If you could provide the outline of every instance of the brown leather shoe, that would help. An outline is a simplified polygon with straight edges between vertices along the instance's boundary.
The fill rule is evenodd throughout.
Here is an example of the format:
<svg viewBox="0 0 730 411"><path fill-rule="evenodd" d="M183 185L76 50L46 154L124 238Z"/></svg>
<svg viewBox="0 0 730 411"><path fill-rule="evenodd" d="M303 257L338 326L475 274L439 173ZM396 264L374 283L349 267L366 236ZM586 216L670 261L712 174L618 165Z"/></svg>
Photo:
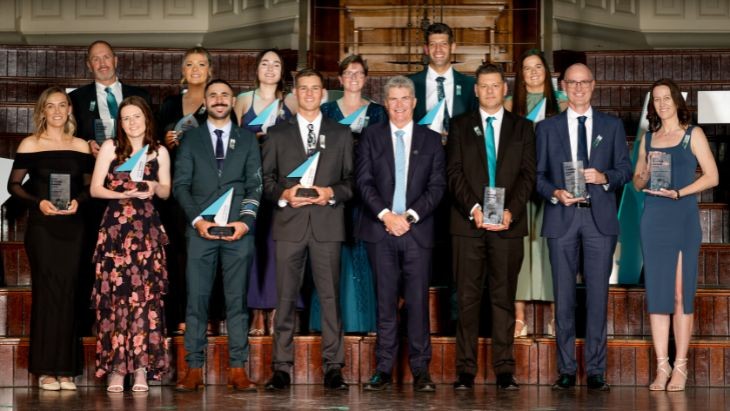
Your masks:
<svg viewBox="0 0 730 411"><path fill-rule="evenodd" d="M256 384L250 381L244 368L229 368L228 375L228 380L227 384L228 388L232 388L239 391L256 391L257 389Z"/></svg>
<svg viewBox="0 0 730 411"><path fill-rule="evenodd" d="M176 391L187 392L194 391L198 389L204 387L202 371L202 368L190 368L183 378L179 380L175 388Z"/></svg>

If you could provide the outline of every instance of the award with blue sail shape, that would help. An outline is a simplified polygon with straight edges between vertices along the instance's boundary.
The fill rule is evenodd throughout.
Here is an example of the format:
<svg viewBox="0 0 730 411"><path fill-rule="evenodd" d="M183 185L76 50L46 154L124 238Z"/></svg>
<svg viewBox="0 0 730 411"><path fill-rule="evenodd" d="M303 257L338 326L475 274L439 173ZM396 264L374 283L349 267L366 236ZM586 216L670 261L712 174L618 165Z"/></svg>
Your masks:
<svg viewBox="0 0 730 411"><path fill-rule="evenodd" d="M144 147L135 153L126 161L115 170L118 172L129 172L131 180L137 184L137 189L145 191L147 190L147 184L143 182L144 180L144 172L149 145L145 145Z"/></svg>
<svg viewBox="0 0 730 411"><path fill-rule="evenodd" d="M286 178L300 178L300 183L303 188L299 188L296 193L296 197L302 197L315 198L319 196L316 190L312 188L317 170L320 152L316 152L308 158L308 159L289 174Z"/></svg>
<svg viewBox="0 0 730 411"><path fill-rule="evenodd" d="M234 227L227 226L233 197L234 189L230 188L227 192L220 197L199 214L204 217L209 216L213 216L213 220L217 225L208 229L208 233L213 236L224 237L233 235L234 231Z"/></svg>
<svg viewBox="0 0 730 411"><path fill-rule="evenodd" d="M445 102L445 99L441 99L418 123L420 125L426 125L432 130L439 133L443 133L443 121L444 111L443 106Z"/></svg>
<svg viewBox="0 0 730 411"><path fill-rule="evenodd" d="M252 126L261 125L262 132L266 133L268 128L275 124L278 113L278 109L280 105L280 100L276 99L270 104L248 124Z"/></svg>
<svg viewBox="0 0 730 411"><path fill-rule="evenodd" d="M533 109L526 117L527 119L531 121L535 124L544 119L545 118L546 98L543 97L542 99Z"/></svg>
<svg viewBox="0 0 730 411"><path fill-rule="evenodd" d="M348 116L339 121L339 123L345 125L349 126L352 132L357 133L361 133L363 128L367 126L367 123L369 119L366 115L367 109L370 104L366 104Z"/></svg>

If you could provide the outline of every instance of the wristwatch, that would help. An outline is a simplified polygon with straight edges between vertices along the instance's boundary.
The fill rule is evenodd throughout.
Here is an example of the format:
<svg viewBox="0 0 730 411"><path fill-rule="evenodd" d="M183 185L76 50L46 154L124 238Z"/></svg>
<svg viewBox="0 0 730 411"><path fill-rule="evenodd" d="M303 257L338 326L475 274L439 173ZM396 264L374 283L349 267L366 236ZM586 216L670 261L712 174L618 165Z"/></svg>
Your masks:
<svg viewBox="0 0 730 411"><path fill-rule="evenodd" d="M406 219L409 224L415 224L416 222L416 221L415 217L411 214L410 213L406 213Z"/></svg>

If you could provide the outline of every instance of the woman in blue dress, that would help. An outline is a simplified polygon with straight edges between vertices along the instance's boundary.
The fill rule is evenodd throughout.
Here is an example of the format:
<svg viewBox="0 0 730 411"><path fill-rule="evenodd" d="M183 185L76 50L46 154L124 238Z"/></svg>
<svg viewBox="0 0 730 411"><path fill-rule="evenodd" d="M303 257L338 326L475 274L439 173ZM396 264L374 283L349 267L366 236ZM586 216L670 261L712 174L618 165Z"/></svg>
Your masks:
<svg viewBox="0 0 730 411"><path fill-rule="evenodd" d="M293 95L286 93L284 76L286 72L282 57L276 49L269 49L258 53L255 64L257 73L254 83L255 89L241 93L236 97L235 114L241 120L240 126L254 133L262 142L265 137L268 127L291 118L296 111L296 101ZM277 300L275 258L275 245L271 234L272 226L272 211L274 204L261 205L257 219L256 242L256 253L254 257L246 303L253 313L249 332L251 336L273 335L273 325Z"/></svg>
<svg viewBox="0 0 730 411"><path fill-rule="evenodd" d="M514 338L527 337L529 331L525 319L525 301L544 301L551 302L551 319L547 325L547 335L554 336L554 311L551 269L546 239L540 236L541 226L543 218L543 200L534 195L527 205L528 227L528 236L524 238L525 254L518 279L515 303L515 323ZM516 74L513 97L505 102L505 107L515 114L526 117L535 124L544 119L558 114L567 108L567 95L554 89L549 68L542 52L537 49L530 49L523 53L515 70Z"/></svg>
<svg viewBox="0 0 730 411"><path fill-rule="evenodd" d="M683 391L688 377L687 356L693 324L694 298L696 292L698 260L702 235L696 194L717 185L719 180L717 167L706 137L701 128L690 125L691 116L679 89L671 79L660 79L652 85L648 112L649 130L641 140L633 182L635 188L647 193L640 227L644 265L646 297L657 364L656 377L649 390ZM670 154L671 180L666 188L651 185L652 169L664 161L665 154ZM676 354L673 370L669 363L668 349L670 320L672 314ZM701 170L700 178L695 178L698 163Z"/></svg>
<svg viewBox="0 0 730 411"><path fill-rule="evenodd" d="M375 330L375 295L372 275L364 243L354 239L352 227L360 214L359 201L356 197L347 206L347 242L343 245L341 253L341 268L340 291L341 312L344 332L353 333L367 333ZM343 96L339 99L325 103L320 107L323 115L350 127L356 143L363 128L369 125L387 121L387 117L382 106L362 96L362 90L365 84L368 70L366 62L360 55L350 55L339 64L339 80L343 87ZM310 318L310 331L320 331L321 327L319 311L320 307L316 292L312 299Z"/></svg>

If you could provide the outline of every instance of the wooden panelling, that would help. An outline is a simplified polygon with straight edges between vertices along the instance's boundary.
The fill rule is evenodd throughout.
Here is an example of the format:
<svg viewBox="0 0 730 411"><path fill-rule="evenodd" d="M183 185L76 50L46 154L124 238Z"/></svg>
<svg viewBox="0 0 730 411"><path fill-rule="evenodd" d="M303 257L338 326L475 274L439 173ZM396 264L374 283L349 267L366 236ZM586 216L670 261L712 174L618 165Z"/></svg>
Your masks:
<svg viewBox="0 0 730 411"><path fill-rule="evenodd" d="M0 288L0 337L25 337L29 335L30 331L31 305L31 293L28 287L14 287L9 288Z"/></svg>
<svg viewBox="0 0 730 411"><path fill-rule="evenodd" d="M0 251L2 260L4 276L4 281L3 286L29 286L31 281L30 276L30 269L27 257L24 248L23 243L15 242L10 243L0 243Z"/></svg>

